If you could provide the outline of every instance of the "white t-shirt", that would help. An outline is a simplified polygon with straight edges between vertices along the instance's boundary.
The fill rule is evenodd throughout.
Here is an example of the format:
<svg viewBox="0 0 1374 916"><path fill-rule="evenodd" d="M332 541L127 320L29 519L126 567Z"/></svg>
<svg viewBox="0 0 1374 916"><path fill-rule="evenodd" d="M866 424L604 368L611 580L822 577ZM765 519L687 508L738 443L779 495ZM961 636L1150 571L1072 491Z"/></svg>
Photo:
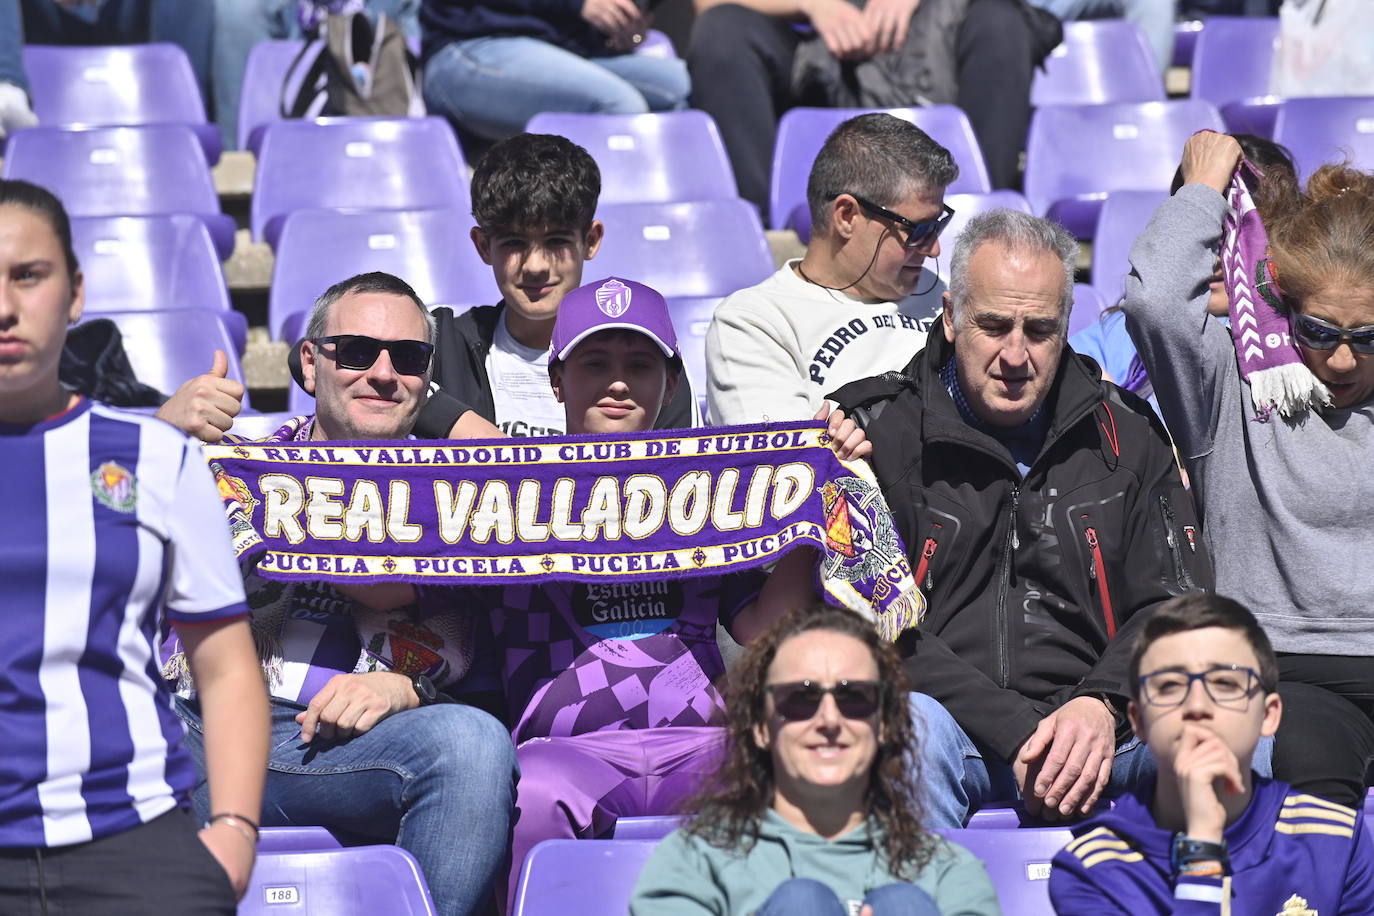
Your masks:
<svg viewBox="0 0 1374 916"><path fill-rule="evenodd" d="M486 357L486 368L491 385L497 426L510 437L528 437L562 435L566 432L565 408L556 400L550 382L548 370L550 350L531 348L517 341L507 329L505 313L496 326L492 345Z"/></svg>
<svg viewBox="0 0 1374 916"><path fill-rule="evenodd" d="M827 394L852 381L903 368L924 345L932 321L939 316L945 284L925 269L916 288L922 292L899 301L862 300L809 283L796 273L793 259L760 284L730 295L716 309L706 337L709 422L726 425L811 419Z"/></svg>

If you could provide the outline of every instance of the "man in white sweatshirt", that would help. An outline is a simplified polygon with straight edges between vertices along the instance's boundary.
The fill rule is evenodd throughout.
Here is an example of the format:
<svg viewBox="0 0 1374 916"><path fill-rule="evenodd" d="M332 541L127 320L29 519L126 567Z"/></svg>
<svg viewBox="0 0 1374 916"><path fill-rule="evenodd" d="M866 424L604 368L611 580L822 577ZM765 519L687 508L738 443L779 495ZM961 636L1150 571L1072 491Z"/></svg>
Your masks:
<svg viewBox="0 0 1374 916"><path fill-rule="evenodd" d="M887 114L865 114L844 122L827 139L812 168L807 186L813 233L804 258L790 261L763 283L730 295L718 306L707 334L708 408L711 423L732 424L809 419L818 411L824 394L849 382L904 367L924 343L930 324L939 315L944 284L923 262L940 254L939 235L954 212L943 203L945 188L959 176L950 153L913 124Z"/></svg>

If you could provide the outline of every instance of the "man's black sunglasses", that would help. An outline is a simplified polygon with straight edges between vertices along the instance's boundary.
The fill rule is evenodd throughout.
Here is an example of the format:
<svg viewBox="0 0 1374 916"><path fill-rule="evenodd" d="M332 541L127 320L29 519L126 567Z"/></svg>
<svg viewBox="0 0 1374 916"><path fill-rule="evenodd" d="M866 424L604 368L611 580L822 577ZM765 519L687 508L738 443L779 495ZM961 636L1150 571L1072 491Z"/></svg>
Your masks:
<svg viewBox="0 0 1374 916"><path fill-rule="evenodd" d="M928 247L939 237L956 212L946 204L942 204L941 216L926 220L914 221L900 215L863 197L851 193L850 196L866 211L871 215L894 222L908 231L903 243L908 250Z"/></svg>
<svg viewBox="0 0 1374 916"><path fill-rule="evenodd" d="M774 709L781 718L788 721L808 721L816 715L826 694L832 696L841 715L848 719L860 720L869 718L877 712L883 692L883 685L879 682L842 680L831 687L823 687L814 682L808 680L767 685L764 689L772 696Z"/></svg>
<svg viewBox="0 0 1374 916"><path fill-rule="evenodd" d="M379 340L370 336L345 334L315 338L311 341L317 345L334 345L334 360L339 368L358 371L369 369L376 361L382 350L387 350L393 367L397 373L405 375L423 375L429 367L434 348L432 344L416 340Z"/></svg>

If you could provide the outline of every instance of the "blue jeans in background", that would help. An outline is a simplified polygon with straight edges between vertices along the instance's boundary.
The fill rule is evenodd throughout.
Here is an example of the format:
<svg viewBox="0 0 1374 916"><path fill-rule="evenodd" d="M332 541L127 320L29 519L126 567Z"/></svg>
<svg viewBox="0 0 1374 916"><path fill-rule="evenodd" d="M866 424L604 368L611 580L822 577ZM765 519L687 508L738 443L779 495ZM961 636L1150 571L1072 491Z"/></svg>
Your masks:
<svg viewBox="0 0 1374 916"><path fill-rule="evenodd" d="M756 916L850 916L850 910L829 887L817 880L806 878L793 878L781 884L756 912ZM942 916L935 902L924 890L910 884L896 882L872 890L862 903L873 906L874 916Z"/></svg>
<svg viewBox="0 0 1374 916"><path fill-rule="evenodd" d="M225 149L236 149L239 99L248 56L254 45L261 41L276 39L299 39L303 37L298 17L298 0L213 0L215 21L212 63L216 121L221 131ZM421 0L366 0L366 9L374 15L380 13L394 20L408 37L419 37L418 13Z"/></svg>
<svg viewBox="0 0 1374 916"><path fill-rule="evenodd" d="M537 39L525 37L486 37L453 42L440 49L426 64L423 83L424 100L430 113L443 115L479 137L496 141L520 132L531 117L542 112L573 112L632 114L685 108L691 85L685 63L679 59L630 54L611 57L585 58Z"/></svg>
<svg viewBox="0 0 1374 916"><path fill-rule="evenodd" d="M1144 33L1158 64L1162 75L1171 64L1174 39L1174 24L1177 12L1177 0L1029 0L1032 4L1050 12L1062 21L1072 21L1085 19L1122 18L1134 23Z"/></svg>
<svg viewBox="0 0 1374 916"><path fill-rule="evenodd" d="M393 714L367 732L344 741L302 743L295 717L305 707L272 699L272 735L262 817L262 826L323 826L362 840L395 844L411 853L420 864L439 912L445 916L478 912L488 905L508 848L517 769L513 746L506 728L497 719L475 708L458 704L438 704ZM193 799L202 820L210 814L201 719L196 705L177 698L176 710L188 726L187 746L199 767L201 781Z"/></svg>

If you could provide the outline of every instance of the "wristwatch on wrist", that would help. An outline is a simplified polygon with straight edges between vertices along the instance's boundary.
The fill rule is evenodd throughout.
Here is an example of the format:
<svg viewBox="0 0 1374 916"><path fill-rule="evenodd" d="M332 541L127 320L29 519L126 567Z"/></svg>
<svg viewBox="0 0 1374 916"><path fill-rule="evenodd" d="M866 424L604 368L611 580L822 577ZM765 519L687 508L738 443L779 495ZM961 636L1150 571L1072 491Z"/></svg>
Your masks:
<svg viewBox="0 0 1374 916"><path fill-rule="evenodd" d="M412 679L412 685L418 699L420 706L427 706L438 702L439 694L432 681L425 674L417 674Z"/></svg>
<svg viewBox="0 0 1374 916"><path fill-rule="evenodd" d="M1170 861L1173 873L1177 874L1192 863L1202 861L1214 861L1220 863L1225 874L1231 873L1227 845L1224 839L1220 843L1195 839L1178 832L1174 837L1171 847Z"/></svg>

